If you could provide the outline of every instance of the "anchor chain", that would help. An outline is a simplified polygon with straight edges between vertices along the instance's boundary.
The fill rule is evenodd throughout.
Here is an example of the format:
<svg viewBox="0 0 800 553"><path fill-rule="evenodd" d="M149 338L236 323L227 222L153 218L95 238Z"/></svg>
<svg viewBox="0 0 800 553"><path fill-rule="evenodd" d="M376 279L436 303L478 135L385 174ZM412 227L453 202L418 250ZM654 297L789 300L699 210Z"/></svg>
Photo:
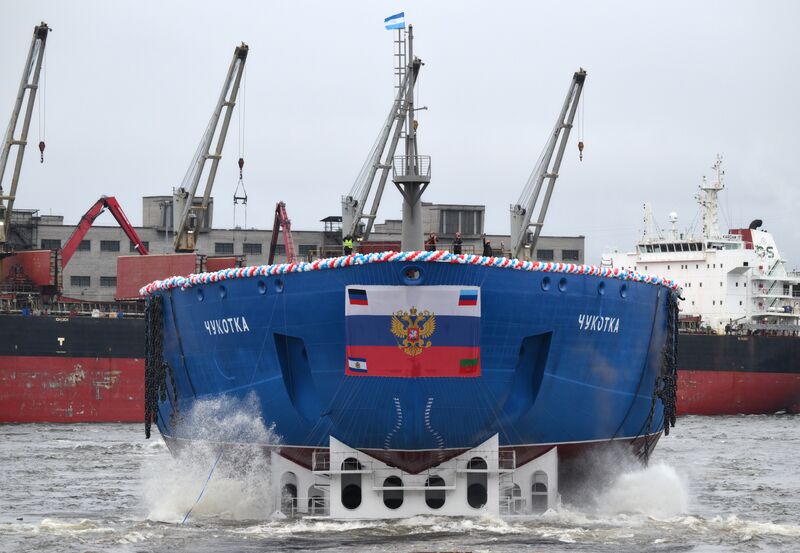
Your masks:
<svg viewBox="0 0 800 553"><path fill-rule="evenodd" d="M145 339L145 395L144 399L145 435L149 440L151 432L151 424L156 421L158 410L158 402L167 400L166 374L168 366L163 357L163 297L155 296L148 299L146 308L145 317L146 334Z"/></svg>

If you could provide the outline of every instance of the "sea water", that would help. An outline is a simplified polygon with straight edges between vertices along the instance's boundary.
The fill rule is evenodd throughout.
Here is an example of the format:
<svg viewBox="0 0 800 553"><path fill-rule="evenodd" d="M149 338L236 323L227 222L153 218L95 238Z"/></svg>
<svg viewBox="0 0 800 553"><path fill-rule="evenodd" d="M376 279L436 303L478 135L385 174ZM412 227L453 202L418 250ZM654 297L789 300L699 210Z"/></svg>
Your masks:
<svg viewBox="0 0 800 553"><path fill-rule="evenodd" d="M156 432L148 441L140 424L0 425L0 551L106 552L349 551L390 551L394 553L446 551L609 551L749 552L800 551L800 416L776 415L772 416L682 417L670 435L661 439L647 468L619 457L591 459L587 469L599 474L575 502L530 519L417 517L396 521L341 522L280 517L271 503L266 463L242 452L221 458L210 480L208 476L218 454L216 448L187 448L174 459ZM208 427L233 428L260 439L279 440L260 420L244 417L234 420L217 420L210 407Z"/></svg>

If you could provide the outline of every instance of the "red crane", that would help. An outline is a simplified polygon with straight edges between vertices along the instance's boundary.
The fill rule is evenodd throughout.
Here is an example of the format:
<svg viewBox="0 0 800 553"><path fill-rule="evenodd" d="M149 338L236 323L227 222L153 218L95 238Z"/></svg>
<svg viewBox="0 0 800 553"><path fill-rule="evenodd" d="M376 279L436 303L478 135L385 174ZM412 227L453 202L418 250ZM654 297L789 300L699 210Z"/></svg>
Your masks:
<svg viewBox="0 0 800 553"><path fill-rule="evenodd" d="M105 209L109 210L128 238L134 245L137 252L141 255L147 255L148 251L129 221L115 197L111 196L102 196L82 217L78 225L62 249L61 253L62 263L62 269L66 266L95 220Z"/></svg>
<svg viewBox="0 0 800 553"><path fill-rule="evenodd" d="M275 210L275 214L269 253L268 260L268 264L273 264L276 250L279 229L283 229L283 233L287 263L295 263L295 254L293 241L291 233L291 223L286 211L286 207L284 202L277 202Z"/></svg>

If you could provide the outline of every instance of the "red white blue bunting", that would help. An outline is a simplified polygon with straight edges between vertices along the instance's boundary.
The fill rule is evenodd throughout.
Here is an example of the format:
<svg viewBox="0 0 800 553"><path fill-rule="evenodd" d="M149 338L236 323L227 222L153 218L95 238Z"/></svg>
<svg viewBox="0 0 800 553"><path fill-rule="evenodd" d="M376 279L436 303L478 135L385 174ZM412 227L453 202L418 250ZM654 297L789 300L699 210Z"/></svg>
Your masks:
<svg viewBox="0 0 800 553"><path fill-rule="evenodd" d="M214 272L176 276L152 282L140 289L140 295L146 296L156 292L179 288L187 289L196 285L212 283L235 279L270 276L330 269L384 262L418 262L466 264L525 271L587 275L597 276L664 286L672 290L681 290L673 279L619 268L600 267L592 265L519 260L502 257L489 257L471 254L454 254L443 251L428 251L390 252L355 254L306 262L255 266L225 269Z"/></svg>

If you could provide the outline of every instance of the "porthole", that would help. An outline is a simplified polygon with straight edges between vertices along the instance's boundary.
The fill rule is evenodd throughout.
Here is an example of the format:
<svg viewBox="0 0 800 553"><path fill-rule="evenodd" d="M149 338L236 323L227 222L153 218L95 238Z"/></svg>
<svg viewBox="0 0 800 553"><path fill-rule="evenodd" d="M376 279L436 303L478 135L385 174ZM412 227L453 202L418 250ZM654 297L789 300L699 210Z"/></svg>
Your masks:
<svg viewBox="0 0 800 553"><path fill-rule="evenodd" d="M544 277L541 282L541 286L542 290L546 291L550 289L551 281L549 277Z"/></svg>
<svg viewBox="0 0 800 553"><path fill-rule="evenodd" d="M383 489L383 502L386 507L393 510L402 506L404 498L404 493L402 488L403 484L401 479L396 476L390 476L384 480L383 487L386 488L399 488L397 489Z"/></svg>
<svg viewBox="0 0 800 553"><path fill-rule="evenodd" d="M220 286L219 289L219 295L222 299L226 298L227 294L227 290L225 286Z"/></svg>
<svg viewBox="0 0 800 553"><path fill-rule="evenodd" d="M620 288L620 292L619 290L620 295L622 298L626 298L628 293L628 290L627 285L623 284Z"/></svg>
<svg viewBox="0 0 800 553"><path fill-rule="evenodd" d="M204 301L204 291L201 289L197 289L196 293L197 301L201 302Z"/></svg>
<svg viewBox="0 0 800 553"><path fill-rule="evenodd" d="M445 490L441 489L425 489L425 501L428 507L432 509L438 509L445 505ZM437 487L441 488L445 486L445 482L440 476L430 476L425 483L426 488Z"/></svg>
<svg viewBox="0 0 800 553"><path fill-rule="evenodd" d="M265 294L267 290L267 286L265 282L260 280L259 280L257 284L258 293L262 295Z"/></svg>
<svg viewBox="0 0 800 553"><path fill-rule="evenodd" d="M280 293L282 293L284 289L284 283L282 279L276 279L273 284L275 292Z"/></svg>
<svg viewBox="0 0 800 553"><path fill-rule="evenodd" d="M418 285L422 283L423 277L423 273L422 269L418 266L414 265L410 265L402 268L402 276L403 282L407 285Z"/></svg>
<svg viewBox="0 0 800 553"><path fill-rule="evenodd" d="M605 284L604 282L600 282L597 287L598 295L603 296L605 293Z"/></svg>
<svg viewBox="0 0 800 553"><path fill-rule="evenodd" d="M567 279L562 277L559 281L558 286L559 291L563 292L566 290L567 286Z"/></svg>

